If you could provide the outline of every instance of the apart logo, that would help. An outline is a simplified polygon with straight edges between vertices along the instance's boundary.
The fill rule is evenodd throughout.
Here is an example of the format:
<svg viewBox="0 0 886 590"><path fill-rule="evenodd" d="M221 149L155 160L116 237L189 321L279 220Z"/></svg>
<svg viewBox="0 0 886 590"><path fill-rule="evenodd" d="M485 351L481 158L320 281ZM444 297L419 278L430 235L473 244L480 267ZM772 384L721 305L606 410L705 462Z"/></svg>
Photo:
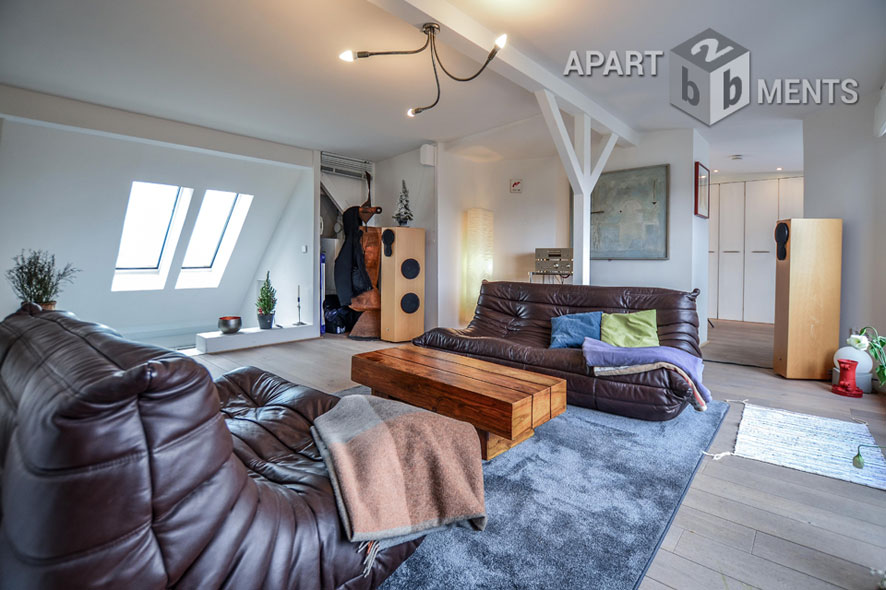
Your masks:
<svg viewBox="0 0 886 590"><path fill-rule="evenodd" d="M671 49L669 64L669 89L670 103L684 112L710 126L750 104L753 92L750 70L750 50L710 28ZM838 98L843 103L849 105L858 103L858 82L851 78L776 78L768 82L764 79L757 80L756 102L760 105L773 105L836 104ZM584 64L578 50L570 50L563 76L580 76L655 77L659 74L658 61L665 55L663 50L625 50L623 56L617 51L587 50L584 54Z"/></svg>
<svg viewBox="0 0 886 590"><path fill-rule="evenodd" d="M750 72L750 50L709 28L671 50L669 70L670 103L709 126L750 104L751 85Z"/></svg>

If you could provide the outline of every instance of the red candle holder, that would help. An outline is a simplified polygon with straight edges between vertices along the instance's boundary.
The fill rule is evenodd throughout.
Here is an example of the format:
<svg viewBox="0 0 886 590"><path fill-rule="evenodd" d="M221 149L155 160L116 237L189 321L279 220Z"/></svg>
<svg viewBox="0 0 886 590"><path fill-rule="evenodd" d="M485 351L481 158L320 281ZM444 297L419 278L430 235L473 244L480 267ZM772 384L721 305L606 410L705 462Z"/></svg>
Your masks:
<svg viewBox="0 0 886 590"><path fill-rule="evenodd" d="M855 398L861 398L863 394L862 390L857 386L856 379L856 370L858 363L857 361L848 359L839 359L838 362L840 369L839 382L832 387L832 392L839 395Z"/></svg>

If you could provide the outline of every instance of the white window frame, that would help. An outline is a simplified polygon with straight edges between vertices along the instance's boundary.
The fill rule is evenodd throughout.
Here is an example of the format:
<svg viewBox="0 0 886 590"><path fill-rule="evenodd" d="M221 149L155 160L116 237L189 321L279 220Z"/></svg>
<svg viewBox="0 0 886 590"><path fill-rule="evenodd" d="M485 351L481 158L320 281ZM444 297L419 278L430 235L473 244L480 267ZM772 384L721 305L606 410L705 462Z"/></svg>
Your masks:
<svg viewBox="0 0 886 590"><path fill-rule="evenodd" d="M175 285L175 289L194 289L217 288L220 283L238 241L252 202L254 198L252 194L237 193L210 267L182 267ZM208 189L204 194L203 198L205 201L206 193L216 189ZM194 237L193 230L190 239Z"/></svg>
<svg viewBox="0 0 886 590"><path fill-rule="evenodd" d="M179 186L179 191L164 241L157 267L153 268L117 268L115 262L115 269L111 287L111 291L136 291L159 290L164 289L172 264L193 194L194 188ZM147 181L133 181L129 191L131 197L132 187L136 182L143 182L153 184L169 184ZM121 232L121 243L123 237Z"/></svg>

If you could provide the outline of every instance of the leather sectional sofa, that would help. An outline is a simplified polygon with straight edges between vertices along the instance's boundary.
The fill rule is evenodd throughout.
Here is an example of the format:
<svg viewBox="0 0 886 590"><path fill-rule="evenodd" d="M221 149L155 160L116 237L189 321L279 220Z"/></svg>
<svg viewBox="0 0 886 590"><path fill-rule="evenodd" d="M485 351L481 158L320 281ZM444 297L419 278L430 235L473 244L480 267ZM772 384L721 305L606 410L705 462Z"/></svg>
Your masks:
<svg viewBox="0 0 886 590"><path fill-rule="evenodd" d="M63 312L44 312L31 304L0 322L0 475L2 499L0 518L0 589L102 588L117 589L205 588L331 590L375 589L418 546L418 541L381 551L368 577L362 577L362 555L344 538L327 470L308 431L314 419L334 406L338 399L253 368L239 369L213 382L206 370L192 359L167 350L126 341L107 327L82 322Z"/></svg>
<svg viewBox="0 0 886 590"><path fill-rule="evenodd" d="M463 330L444 328L432 329L412 342L416 345L444 350L505 365L556 376L567 380L567 403L640 419L662 421L674 418L686 407L691 391L689 385L674 372L663 368L639 374L614 376L595 376L592 368L587 365L580 349L550 349L551 318L560 315L593 311L613 313L656 309L660 345L675 347L700 357L696 301L699 291L685 292L654 288L597 287L573 285L534 284L521 282L483 282L473 321Z"/></svg>

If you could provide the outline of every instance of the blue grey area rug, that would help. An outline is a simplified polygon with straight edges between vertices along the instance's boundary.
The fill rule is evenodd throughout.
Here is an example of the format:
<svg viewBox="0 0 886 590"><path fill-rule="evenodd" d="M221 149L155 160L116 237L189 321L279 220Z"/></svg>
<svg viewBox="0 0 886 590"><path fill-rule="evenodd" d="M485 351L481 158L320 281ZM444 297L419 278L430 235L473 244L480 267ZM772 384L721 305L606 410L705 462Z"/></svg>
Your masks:
<svg viewBox="0 0 886 590"><path fill-rule="evenodd" d="M534 437L484 464L485 487L488 524L483 533L457 529L428 536L415 552L383 585L381 590L460 589L507 590L564 589L626 590L638 587L660 544L702 458L728 410L728 404L714 400L704 414L688 409L670 422L645 422L572 406L564 414L537 428ZM354 388L338 395L365 392L365 388Z"/></svg>
<svg viewBox="0 0 886 590"><path fill-rule="evenodd" d="M864 470L853 467L852 460L859 445L877 445L876 441L865 424L746 404L739 427L733 455L744 457L864 485L886 491L886 459L878 448L863 448L862 452L865 462Z"/></svg>

